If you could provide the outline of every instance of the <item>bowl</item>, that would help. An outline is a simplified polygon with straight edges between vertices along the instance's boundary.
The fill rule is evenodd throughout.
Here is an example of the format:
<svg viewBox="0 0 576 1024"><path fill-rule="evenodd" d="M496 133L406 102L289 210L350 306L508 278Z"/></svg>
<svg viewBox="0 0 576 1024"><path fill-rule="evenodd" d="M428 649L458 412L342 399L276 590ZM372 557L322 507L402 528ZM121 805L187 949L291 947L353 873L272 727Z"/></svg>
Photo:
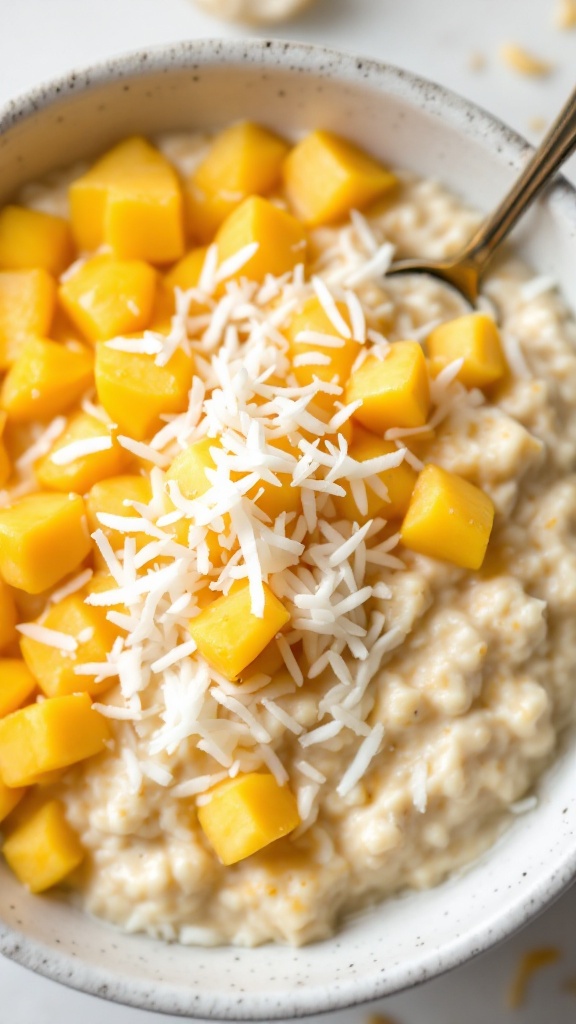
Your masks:
<svg viewBox="0 0 576 1024"><path fill-rule="evenodd" d="M202 1018L272 1020L342 1008L407 988L462 963L513 933L562 892L576 872L576 746L567 738L554 766L540 784L538 808L516 819L498 844L471 867L435 889L399 897L351 919L333 939L298 949L268 946L255 949L182 947L116 931L57 898L30 896L4 867L0 866L2 892L0 948L5 955L49 977L90 993L149 1010ZM124 135L220 126L240 117L253 118L289 133L320 126L340 132L396 164L439 179L477 207L488 210L500 198L530 152L526 143L494 118L455 95L400 69L324 49L277 41L202 41L132 54L51 83L9 104L0 114L0 201L6 200L21 185L56 168L97 154ZM552 274L576 309L576 192L560 179L524 224L516 240L524 257L543 273Z"/></svg>

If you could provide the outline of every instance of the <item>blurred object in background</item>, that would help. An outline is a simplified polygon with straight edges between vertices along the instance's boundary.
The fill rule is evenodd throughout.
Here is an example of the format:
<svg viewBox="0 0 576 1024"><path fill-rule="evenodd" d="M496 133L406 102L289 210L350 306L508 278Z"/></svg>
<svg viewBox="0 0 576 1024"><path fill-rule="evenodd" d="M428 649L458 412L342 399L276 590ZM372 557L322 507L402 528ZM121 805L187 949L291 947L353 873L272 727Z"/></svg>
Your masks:
<svg viewBox="0 0 576 1024"><path fill-rule="evenodd" d="M228 20L252 24L265 24L277 22L289 19L311 4L315 0L197 0L197 3L209 13Z"/></svg>

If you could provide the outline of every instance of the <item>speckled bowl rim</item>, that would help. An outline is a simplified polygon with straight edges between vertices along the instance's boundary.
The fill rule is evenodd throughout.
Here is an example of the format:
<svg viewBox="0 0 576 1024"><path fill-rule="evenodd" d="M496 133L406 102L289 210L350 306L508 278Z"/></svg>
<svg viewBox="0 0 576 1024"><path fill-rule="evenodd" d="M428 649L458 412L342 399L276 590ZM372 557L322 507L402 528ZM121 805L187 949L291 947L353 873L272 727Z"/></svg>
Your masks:
<svg viewBox="0 0 576 1024"><path fill-rule="evenodd" d="M149 1011L216 1020L259 1020L284 1019L334 1011L369 1002L423 983L457 967L512 936L563 894L576 877L576 839L572 848L557 858L547 877L527 888L511 910L508 906L504 916L493 916L474 929L420 959L417 969L407 962L389 972L343 981L334 990L318 985L290 991L285 1013L270 1005L269 997L247 994L239 1016L236 995L223 993L217 1013L210 996L190 1000L180 989L159 996L151 985L132 979L122 981L103 969L86 964L13 930L0 921L0 953L44 976L91 995ZM95 85L125 80L140 73L223 66L241 62L322 75L328 79L375 86L426 111L442 115L443 120L518 171L533 149L523 137L478 105L416 74L376 60L316 45L272 39L199 39L134 51L65 74L16 97L0 108L0 136L20 122L65 98L87 92ZM576 238L576 190L560 175L546 193L546 202L562 216L567 233Z"/></svg>

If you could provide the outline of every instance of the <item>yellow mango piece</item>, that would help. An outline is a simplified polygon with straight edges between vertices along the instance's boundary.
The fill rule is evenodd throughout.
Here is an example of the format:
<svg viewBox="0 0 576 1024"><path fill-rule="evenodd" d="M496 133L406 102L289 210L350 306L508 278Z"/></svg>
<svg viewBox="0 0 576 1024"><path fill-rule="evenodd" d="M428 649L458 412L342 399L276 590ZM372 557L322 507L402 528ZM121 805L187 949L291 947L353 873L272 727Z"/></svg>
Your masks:
<svg viewBox="0 0 576 1024"><path fill-rule="evenodd" d="M73 247L70 229L66 220L61 217L15 205L9 205L0 210L0 270L21 270L41 268L55 276L60 275L71 262L73 258Z"/></svg>
<svg viewBox="0 0 576 1024"><path fill-rule="evenodd" d="M326 131L315 131L308 135L291 150L284 164L284 182L287 195L297 217L310 227L344 219L353 208L362 209L387 192L397 183L396 177L384 167L357 147L334 134Z"/></svg>
<svg viewBox="0 0 576 1024"><path fill-rule="evenodd" d="M202 656L228 679L234 680L261 652L290 619L289 613L268 586L264 583L264 618L258 618L251 612L251 601L248 582L243 580L235 589L213 602L190 623L190 632Z"/></svg>
<svg viewBox="0 0 576 1024"><path fill-rule="evenodd" d="M104 567L101 571L97 571L86 585L85 590L86 595L97 594L105 592L112 591L117 588L117 583ZM124 614L130 614L128 606L122 603L112 605L108 605L103 609L97 609L101 612L115 611ZM114 632L115 636L125 635L125 632L111 623L107 624Z"/></svg>
<svg viewBox="0 0 576 1024"><path fill-rule="evenodd" d="M206 156L194 173L188 185L186 194L189 229L193 236L203 242L211 241L216 231L230 213L247 197L255 194L266 195L280 183L283 161L288 151L288 145L276 135L251 122L242 122L230 126L215 137Z"/></svg>
<svg viewBox="0 0 576 1024"><path fill-rule="evenodd" d="M90 490L86 497L86 508L90 534L99 529L103 531L115 551L123 546L126 535L116 530L102 525L98 518L99 513L104 513L128 517L135 515L133 507L124 503L128 500L147 505L153 496L149 478L135 475L119 475L99 481ZM141 547L150 542L150 538L144 535L136 535L136 548Z"/></svg>
<svg viewBox="0 0 576 1024"><path fill-rule="evenodd" d="M156 288L156 272L146 263L140 260L127 260L111 259L106 256L97 256L81 265L77 271L60 285L59 298L65 311L87 340L95 342L144 330L149 326L152 317Z"/></svg>
<svg viewBox="0 0 576 1024"><path fill-rule="evenodd" d="M248 245L258 244L257 250L231 278L245 278L260 282L269 274L280 276L294 269L295 265L306 262L307 241L305 229L295 218L267 200L258 196L252 196L244 201L223 223L216 236L220 265Z"/></svg>
<svg viewBox="0 0 576 1024"><path fill-rule="evenodd" d="M67 822L63 805L54 799L37 807L19 823L3 844L3 853L7 863L19 880L33 893L40 893L64 880L84 859L84 850L76 833Z"/></svg>
<svg viewBox="0 0 576 1024"><path fill-rule="evenodd" d="M156 365L154 356L122 352L99 343L96 352L95 378L99 401L114 422L118 424L120 431L137 440L142 440L154 434L162 425L161 414L185 412L188 404L188 396L193 374L193 360L180 349L176 351L168 363L163 366Z"/></svg>
<svg viewBox="0 0 576 1024"><path fill-rule="evenodd" d="M50 698L20 709L0 720L0 776L7 786L18 787L35 783L38 776L75 764L103 751L110 734L107 722L98 712L92 709L91 699L87 693Z"/></svg>
<svg viewBox="0 0 576 1024"><path fill-rule="evenodd" d="M53 586L76 568L90 552L91 544L88 532L83 499L77 495L40 492L20 499L9 507L0 510L0 572L6 582L30 594L37 594Z"/></svg>
<svg viewBox="0 0 576 1024"><path fill-rule="evenodd" d="M181 493L187 500L194 500L210 489L211 485L205 473L206 469L212 470L216 468L211 453L211 449L220 447L217 438L205 438L190 445L180 453L176 457L167 471L166 480L175 480Z"/></svg>
<svg viewBox="0 0 576 1024"><path fill-rule="evenodd" d="M72 343L66 345L41 338L32 338L25 343L17 360L13 364L4 380L0 393L0 402L12 422L49 419L63 412L80 399L86 390L93 384L94 370L93 353L83 346Z"/></svg>
<svg viewBox="0 0 576 1024"><path fill-rule="evenodd" d="M426 344L431 359L447 364L462 357L463 363L457 378L468 388L482 388L501 379L507 371L507 366L498 329L492 318L483 313L472 313L452 320L438 326L428 336Z"/></svg>
<svg viewBox="0 0 576 1024"><path fill-rule="evenodd" d="M179 259L184 250L183 203L177 174L166 158L143 138L133 137L120 143L98 160L90 170L70 185L70 198L72 228L79 250L96 250L103 244L109 245L118 259L138 259L161 264Z"/></svg>
<svg viewBox="0 0 576 1024"><path fill-rule="evenodd" d="M425 359L420 345L414 342L400 341L392 344L383 360L371 355L351 376L346 386L344 400L346 404L361 400L363 404L354 412L354 418L370 431L380 434L393 427L419 427L426 423L430 407L429 381Z"/></svg>
<svg viewBox="0 0 576 1024"><path fill-rule="evenodd" d="M24 636L20 643L23 659L46 697L58 697L74 693L86 692L92 695L100 695L116 683L116 679L107 679L100 683L95 682L94 676L79 675L74 672L74 668L87 663L104 662L117 636L117 631L106 619L106 611L86 604L84 592L73 594L50 607L47 613L38 620L42 626L63 633L76 639L78 646L72 654Z"/></svg>
<svg viewBox="0 0 576 1024"><path fill-rule="evenodd" d="M3 435L7 420L7 414L0 409L0 487L3 487L11 475L12 469L10 458L5 444Z"/></svg>
<svg viewBox="0 0 576 1024"><path fill-rule="evenodd" d="M384 471L378 474L379 479L387 489L389 501L385 500L366 484L367 510L365 514L360 512L348 483L343 481L346 492L345 496L332 497L339 515L360 525L377 516L381 516L388 520L402 518L407 511L418 474L405 460L399 466ZM351 457L362 462L396 452L396 445L360 428L356 428L348 452Z"/></svg>
<svg viewBox="0 0 576 1024"><path fill-rule="evenodd" d="M167 480L175 480L182 495L189 500L194 500L206 492L211 485L206 475L206 469L214 470L216 466L211 454L211 449L219 447L219 442L213 438L206 438L192 444L177 456L167 472ZM257 506L273 520L283 511L288 512L298 511L301 506L300 488L291 487L291 475L278 473L280 487L267 482L257 483L246 496L256 501ZM207 538L212 555L221 556L222 550L217 548L215 537ZM232 473L232 479L239 479L242 474ZM281 444L272 445L281 451L285 450Z"/></svg>
<svg viewBox="0 0 576 1024"><path fill-rule="evenodd" d="M209 802L197 808L198 820L210 844L223 864L227 866L237 863L293 831L300 823L296 800L287 786L280 786L272 774L263 772L240 775L233 779L223 781L211 791Z"/></svg>
<svg viewBox="0 0 576 1024"><path fill-rule="evenodd" d="M30 336L43 336L49 333L56 302L56 285L54 280L43 268L19 271L0 271L0 370L8 369L18 358L25 340Z"/></svg>
<svg viewBox="0 0 576 1024"><path fill-rule="evenodd" d="M26 792L26 788L12 788L8 787L0 780L0 824L8 816L21 801Z"/></svg>
<svg viewBox="0 0 576 1024"><path fill-rule="evenodd" d="M0 659L0 719L20 708L36 689L36 680L23 660L18 658Z"/></svg>
<svg viewBox="0 0 576 1024"><path fill-rule="evenodd" d="M81 412L71 416L63 432L57 439L49 452L36 463L35 474L41 486L46 489L83 494L99 481L121 472L128 459L127 453L110 434L110 429L99 419L87 413ZM83 442L111 443L110 447L71 459L66 450L70 445Z"/></svg>
<svg viewBox="0 0 576 1024"><path fill-rule="evenodd" d="M15 628L17 620L17 614L13 596L10 588L0 576L0 650L4 650L7 647L15 640L17 635Z"/></svg>
<svg viewBox="0 0 576 1024"><path fill-rule="evenodd" d="M348 379L361 347L359 343L352 338L347 338L335 328L318 298L314 295L306 301L303 307L292 319L288 325L285 332L290 345L290 355L293 361L293 371L299 384L303 386L310 384L314 379L344 385ZM326 347L314 341L300 339L304 332L313 332L328 336L341 342L340 348ZM315 401L320 407L333 412L335 396L319 392ZM336 306L345 324L350 329L350 314L346 303L337 301ZM299 360L317 357L322 362L299 365Z"/></svg>
<svg viewBox="0 0 576 1024"><path fill-rule="evenodd" d="M461 477L429 463L419 475L406 516L401 526L401 538L405 547L431 557L444 560L466 569L479 569L483 562L492 528L494 516L494 507L490 498L480 489Z"/></svg>
<svg viewBox="0 0 576 1024"><path fill-rule="evenodd" d="M171 316L175 310L174 288L178 288L182 291L187 291L198 286L207 251L206 247L194 248L189 252L165 274L162 283L163 294L167 297L164 301L166 311ZM189 306L189 316L193 317L211 312L208 307L196 301L192 301Z"/></svg>

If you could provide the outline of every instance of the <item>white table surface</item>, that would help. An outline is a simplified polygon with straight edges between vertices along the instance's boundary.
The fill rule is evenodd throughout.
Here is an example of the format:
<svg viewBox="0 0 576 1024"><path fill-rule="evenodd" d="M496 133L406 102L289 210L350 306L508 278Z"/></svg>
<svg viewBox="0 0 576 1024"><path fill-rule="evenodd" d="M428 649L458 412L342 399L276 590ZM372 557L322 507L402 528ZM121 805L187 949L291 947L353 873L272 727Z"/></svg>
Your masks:
<svg viewBox="0 0 576 1024"><path fill-rule="evenodd" d="M559 0L320 0L314 10L273 34L353 50L409 68L452 88L494 112L535 143L541 131L537 123L550 121L576 79L576 30L560 32L552 18ZM371 1012L387 1013L399 1024L516 1024L573 1024L576 1019L576 888L513 940L452 974L370 1008L359 1008L316 1019L326 1024L363 1024ZM53 76L127 50L182 39L243 34L243 30L219 22L198 11L191 0L0 0L0 103ZM132 1024L176 1023L176 1019L105 1003L56 985L0 958L0 1024ZM551 945L561 950L561 960L535 977L523 1010L512 1012L506 1009L505 994L524 951ZM546 79L520 77L502 64L498 48L507 41L521 44L553 63L554 70ZM484 70L473 70L470 59L477 53L486 59ZM572 159L567 173L576 182L576 158Z"/></svg>

